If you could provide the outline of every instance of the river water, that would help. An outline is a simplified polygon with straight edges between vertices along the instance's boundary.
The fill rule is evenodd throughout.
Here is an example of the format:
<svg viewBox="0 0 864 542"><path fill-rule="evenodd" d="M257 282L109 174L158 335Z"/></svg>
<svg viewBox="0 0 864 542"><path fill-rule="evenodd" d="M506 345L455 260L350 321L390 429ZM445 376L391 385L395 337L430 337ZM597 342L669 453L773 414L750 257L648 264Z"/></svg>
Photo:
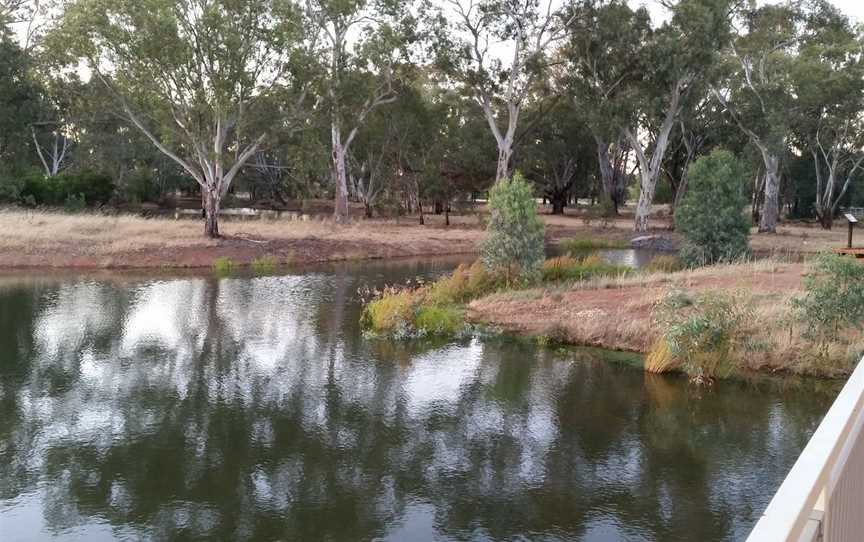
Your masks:
<svg viewBox="0 0 864 542"><path fill-rule="evenodd" d="M357 288L441 273L454 265L446 261L325 267L282 276L233 278L106 275L0 278L0 540L332 540L463 540L718 541L744 538L832 401L837 385L797 381L724 382L709 390L692 388L684 378L649 376L598 351L545 349L524 341L490 337L439 343L400 343L363 338Z"/></svg>

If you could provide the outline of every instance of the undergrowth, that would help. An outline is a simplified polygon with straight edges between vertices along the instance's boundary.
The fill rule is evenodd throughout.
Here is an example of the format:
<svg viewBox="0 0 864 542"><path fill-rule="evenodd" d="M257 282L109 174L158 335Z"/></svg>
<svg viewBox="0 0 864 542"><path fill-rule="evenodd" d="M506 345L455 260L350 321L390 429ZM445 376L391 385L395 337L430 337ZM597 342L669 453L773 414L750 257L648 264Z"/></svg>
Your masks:
<svg viewBox="0 0 864 542"><path fill-rule="evenodd" d="M626 249L631 248L630 243L625 240L614 240L591 238L574 238L563 240L560 244L562 251L570 255L575 255L584 254L589 251L604 249Z"/></svg>

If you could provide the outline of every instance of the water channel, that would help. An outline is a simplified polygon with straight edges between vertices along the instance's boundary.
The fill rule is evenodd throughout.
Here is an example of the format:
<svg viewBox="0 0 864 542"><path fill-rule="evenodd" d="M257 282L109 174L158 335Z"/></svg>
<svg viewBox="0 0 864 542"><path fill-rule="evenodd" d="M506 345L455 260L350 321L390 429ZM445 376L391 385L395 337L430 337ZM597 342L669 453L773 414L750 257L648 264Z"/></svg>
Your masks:
<svg viewBox="0 0 864 542"><path fill-rule="evenodd" d="M495 337L411 343L366 339L359 327L358 289L419 276L433 277L454 267L453 259L328 266L268 277L73 275L0 277L0 541L57 540L377 540L400 541L451 540L721 541L742 539L755 522L832 401L837 385L795 380L734 381L699 390L676 376L650 376L599 351L542 348L528 341Z"/></svg>

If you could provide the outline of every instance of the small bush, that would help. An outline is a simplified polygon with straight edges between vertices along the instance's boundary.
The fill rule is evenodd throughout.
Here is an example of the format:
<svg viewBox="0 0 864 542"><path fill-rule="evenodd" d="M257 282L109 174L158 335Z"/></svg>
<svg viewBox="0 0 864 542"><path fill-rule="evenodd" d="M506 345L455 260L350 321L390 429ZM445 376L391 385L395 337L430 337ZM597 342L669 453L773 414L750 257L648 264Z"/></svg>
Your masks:
<svg viewBox="0 0 864 542"><path fill-rule="evenodd" d="M662 360L664 364L675 363L697 384L710 384L715 378L728 376L736 367L734 352L747 342L745 325L752 312L748 303L740 296L734 296L721 292L709 291L692 296L685 292L672 291L657 305L655 312L655 322L660 328L672 357Z"/></svg>
<svg viewBox="0 0 864 542"><path fill-rule="evenodd" d="M507 285L516 277L529 281L538 275L544 260L544 224L537 215L532 186L518 172L510 179L499 180L490 190L489 207L491 214L487 230L487 237L482 246L482 260L487 269L494 273L503 272Z"/></svg>
<svg viewBox="0 0 864 542"><path fill-rule="evenodd" d="M221 276L227 276L232 274L235 268L235 264L231 258L225 257L220 257L215 260L212 265L213 270L216 275Z"/></svg>
<svg viewBox="0 0 864 542"><path fill-rule="evenodd" d="M85 198L83 194L73 195L75 194L71 194L66 197L63 205L64 211L68 213L75 213L80 212L86 209L86 202Z"/></svg>
<svg viewBox="0 0 864 542"><path fill-rule="evenodd" d="M114 191L113 182L109 176L91 171L84 171L76 173L62 173L53 177L47 177L41 173L35 171L22 177L20 182L19 199L23 201L30 201L37 205L58 206L66 204L70 200L76 200L75 205L81 200L87 206L101 205L108 202Z"/></svg>
<svg viewBox="0 0 864 542"><path fill-rule="evenodd" d="M749 255L748 239L751 220L743 213L748 201L745 190L745 169L737 158L728 151L716 150L709 155L700 158L689 167L689 190L674 215L675 228L686 238L680 256L684 262L691 266L709 265L718 262L726 262L738 260Z"/></svg>
<svg viewBox="0 0 864 542"><path fill-rule="evenodd" d="M259 275L265 275L274 273L278 267L278 263L275 258L266 256L264 257L256 258L251 263L251 265L253 272Z"/></svg>
<svg viewBox="0 0 864 542"><path fill-rule="evenodd" d="M677 256L671 255L659 255L653 257L643 269L647 272L652 273L671 273L683 270L685 267L684 263Z"/></svg>
<svg viewBox="0 0 864 542"><path fill-rule="evenodd" d="M864 321L864 266L852 258L831 254L821 254L816 259L811 272L805 279L805 295L792 301L798 319L805 324L805 338L814 342L821 356L826 356L831 344L840 340L840 335L848 329L860 330Z"/></svg>

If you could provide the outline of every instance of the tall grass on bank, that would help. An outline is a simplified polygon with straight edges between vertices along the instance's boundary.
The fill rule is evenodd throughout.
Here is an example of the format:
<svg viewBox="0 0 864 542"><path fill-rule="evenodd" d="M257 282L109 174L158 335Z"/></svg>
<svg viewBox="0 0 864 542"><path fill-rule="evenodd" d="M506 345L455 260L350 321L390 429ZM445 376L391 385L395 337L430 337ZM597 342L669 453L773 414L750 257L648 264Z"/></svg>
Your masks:
<svg viewBox="0 0 864 542"><path fill-rule="evenodd" d="M564 240L560 244L561 250L565 253L574 256L595 250L608 249L626 249L631 248L630 243L624 240L614 240L584 237L578 237Z"/></svg>
<svg viewBox="0 0 864 542"><path fill-rule="evenodd" d="M712 290L694 294L681 290L671 290L655 307L654 320L662 335L649 355L649 369L659 373L661 368L676 367L689 375L693 382L699 384L711 384L715 379L729 376L736 368L736 353L741 351L748 338L744 323L752 318L753 313L749 299L743 293L729 293Z"/></svg>
<svg viewBox="0 0 864 542"><path fill-rule="evenodd" d="M391 286L373 294L373 298L365 305L360 321L364 328L376 334L405 338L456 334L464 327L463 304L475 298L488 294L503 286L505 280L503 276L491 273L479 262L469 265L462 264L452 273L432 283L413 287L399 287Z"/></svg>
<svg viewBox="0 0 864 542"><path fill-rule="evenodd" d="M479 261L471 265L461 265L452 273L432 283L410 288L390 287L376 293L364 308L361 324L372 333L403 337L454 334L464 328L464 305L474 300L499 291L511 291L518 288L503 271L491 272ZM623 276L631 272L631 268L607 263L597 256L591 256L581 259L565 256L548 260L544 263L540 277L528 285L539 283L558 283L568 281L581 281L604 276Z"/></svg>

